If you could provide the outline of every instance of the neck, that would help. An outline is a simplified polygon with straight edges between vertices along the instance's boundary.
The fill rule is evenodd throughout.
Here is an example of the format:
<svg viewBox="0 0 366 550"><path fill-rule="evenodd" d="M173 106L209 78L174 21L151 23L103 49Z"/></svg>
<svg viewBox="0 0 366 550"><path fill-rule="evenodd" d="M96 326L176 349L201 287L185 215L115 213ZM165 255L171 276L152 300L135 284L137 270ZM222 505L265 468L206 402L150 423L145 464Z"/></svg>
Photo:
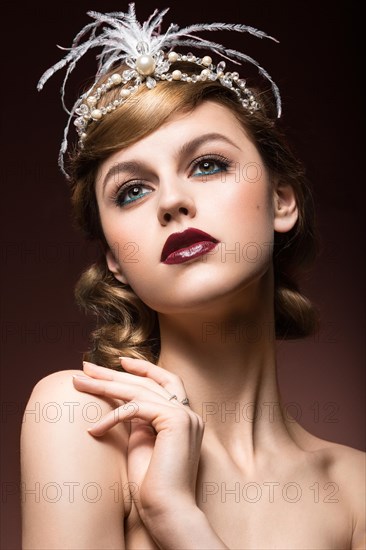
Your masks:
<svg viewBox="0 0 366 550"><path fill-rule="evenodd" d="M263 284L257 286L256 290L250 289L250 301L242 294L233 296L232 305L225 298L225 310L218 303L210 310L189 312L177 315L159 315L161 339L161 350L159 365L182 378L192 408L204 419L206 439L213 438L233 455L237 454L242 459L244 455L246 460L261 456L261 448L283 448L284 443L293 444L283 414L276 373L274 318L271 288L263 289ZM256 307L249 307L249 303L256 303ZM256 294L261 300L256 301Z"/></svg>

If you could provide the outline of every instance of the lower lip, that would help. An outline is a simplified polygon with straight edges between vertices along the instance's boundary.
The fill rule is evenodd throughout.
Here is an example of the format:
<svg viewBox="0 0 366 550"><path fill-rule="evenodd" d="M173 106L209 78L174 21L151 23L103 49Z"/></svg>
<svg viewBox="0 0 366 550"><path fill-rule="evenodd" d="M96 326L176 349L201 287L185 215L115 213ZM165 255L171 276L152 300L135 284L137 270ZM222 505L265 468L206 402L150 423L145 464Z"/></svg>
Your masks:
<svg viewBox="0 0 366 550"><path fill-rule="evenodd" d="M173 252L165 259L163 263L168 264L179 264L184 263L201 256L206 254L215 248L218 244L211 241L203 241L190 245L189 247L183 248Z"/></svg>

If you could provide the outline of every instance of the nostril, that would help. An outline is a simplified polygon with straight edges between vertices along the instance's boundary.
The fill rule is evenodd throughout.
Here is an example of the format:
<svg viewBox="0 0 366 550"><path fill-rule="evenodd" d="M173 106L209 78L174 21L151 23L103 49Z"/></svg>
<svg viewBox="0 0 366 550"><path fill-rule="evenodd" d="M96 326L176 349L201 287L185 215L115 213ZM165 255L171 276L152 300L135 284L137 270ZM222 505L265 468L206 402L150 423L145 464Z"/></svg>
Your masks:
<svg viewBox="0 0 366 550"><path fill-rule="evenodd" d="M167 209L167 211L163 212L165 213L161 212L162 216L162 220L166 223L169 222L175 217L179 214L179 215L188 216L190 211L190 209L182 206L178 208L173 207L172 209Z"/></svg>

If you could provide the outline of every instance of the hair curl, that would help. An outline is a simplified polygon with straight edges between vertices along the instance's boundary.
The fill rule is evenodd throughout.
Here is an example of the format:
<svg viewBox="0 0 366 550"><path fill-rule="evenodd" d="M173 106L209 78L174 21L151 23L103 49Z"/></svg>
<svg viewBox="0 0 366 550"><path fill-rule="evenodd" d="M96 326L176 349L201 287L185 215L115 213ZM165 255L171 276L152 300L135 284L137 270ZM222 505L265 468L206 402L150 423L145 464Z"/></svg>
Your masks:
<svg viewBox="0 0 366 550"><path fill-rule="evenodd" d="M234 113L257 148L270 174L291 185L294 191L299 213L298 219L293 229L287 233L275 233L273 254L275 331L276 338L290 339L305 337L314 333L318 327L318 313L308 299L301 294L297 281L302 272L312 263L317 251L317 241L315 231L314 208L310 186L306 179L302 164L290 149L283 133L274 121L275 109L266 92L256 92L261 109L252 114L243 109L232 91L213 81L190 84L182 82L159 82L152 91L142 87L124 104L90 127L82 150L74 152L70 160L71 174L71 197L75 220L88 239L100 241L104 253L108 247L103 233L95 193L96 174L101 162L113 153L134 143L157 129L171 117L172 113L190 112L207 99L227 107ZM119 282L108 269L103 252L98 261L85 271L76 285L75 294L78 305L97 316L97 328L91 333L92 348L83 355L85 359L111 368L120 369L118 357L122 355L156 360L159 354L159 332L157 315L139 299L130 287ZM101 99L101 104L109 103L119 91L111 90Z"/></svg>

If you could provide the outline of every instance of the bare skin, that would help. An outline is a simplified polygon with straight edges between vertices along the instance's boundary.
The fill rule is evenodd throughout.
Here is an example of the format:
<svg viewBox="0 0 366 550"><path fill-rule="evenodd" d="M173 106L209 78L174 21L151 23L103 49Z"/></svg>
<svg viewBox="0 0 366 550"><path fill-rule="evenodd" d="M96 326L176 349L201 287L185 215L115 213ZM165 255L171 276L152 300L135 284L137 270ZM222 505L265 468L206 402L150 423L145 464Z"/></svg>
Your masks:
<svg viewBox="0 0 366 550"><path fill-rule="evenodd" d="M41 411L37 417L26 414L22 437L22 467L25 489L39 487L39 500L24 491L24 548L141 549L360 549L365 547L365 455L360 451L318 439L285 416L276 377L275 342L263 329L257 339L244 338L242 329L250 323L259 328L273 326L273 277L270 254L273 231L289 231L297 220L297 209L291 188L284 182L271 181L256 149L228 110L208 101L190 114L173 118L154 133L106 160L100 168L96 189L102 224L110 249L107 255L108 266L118 280L128 283L147 304L158 312L161 338L161 353L157 366L141 360L122 358L123 374L86 363L83 371L63 371L45 378L35 388L27 408ZM179 265L167 265L160 262L161 249L168 235L194 226L219 239L218 253ZM192 159L206 159L213 154L230 158L233 166L257 165L260 176L254 181L226 170L224 182L215 162L202 180ZM109 182L102 189L107 173L115 163L124 163L118 171L119 185L132 181L142 189L138 200L117 207L111 198L113 190ZM233 249L237 241L241 250L247 242L268 243L256 263L226 255L223 262L221 252ZM132 242L137 245L139 262L126 263L115 251ZM58 403L58 421L50 420L51 403ZM207 141L196 144L203 127ZM211 137L219 127L222 137ZM190 406L180 403L188 395ZM133 174L128 172L133 161Z"/></svg>

